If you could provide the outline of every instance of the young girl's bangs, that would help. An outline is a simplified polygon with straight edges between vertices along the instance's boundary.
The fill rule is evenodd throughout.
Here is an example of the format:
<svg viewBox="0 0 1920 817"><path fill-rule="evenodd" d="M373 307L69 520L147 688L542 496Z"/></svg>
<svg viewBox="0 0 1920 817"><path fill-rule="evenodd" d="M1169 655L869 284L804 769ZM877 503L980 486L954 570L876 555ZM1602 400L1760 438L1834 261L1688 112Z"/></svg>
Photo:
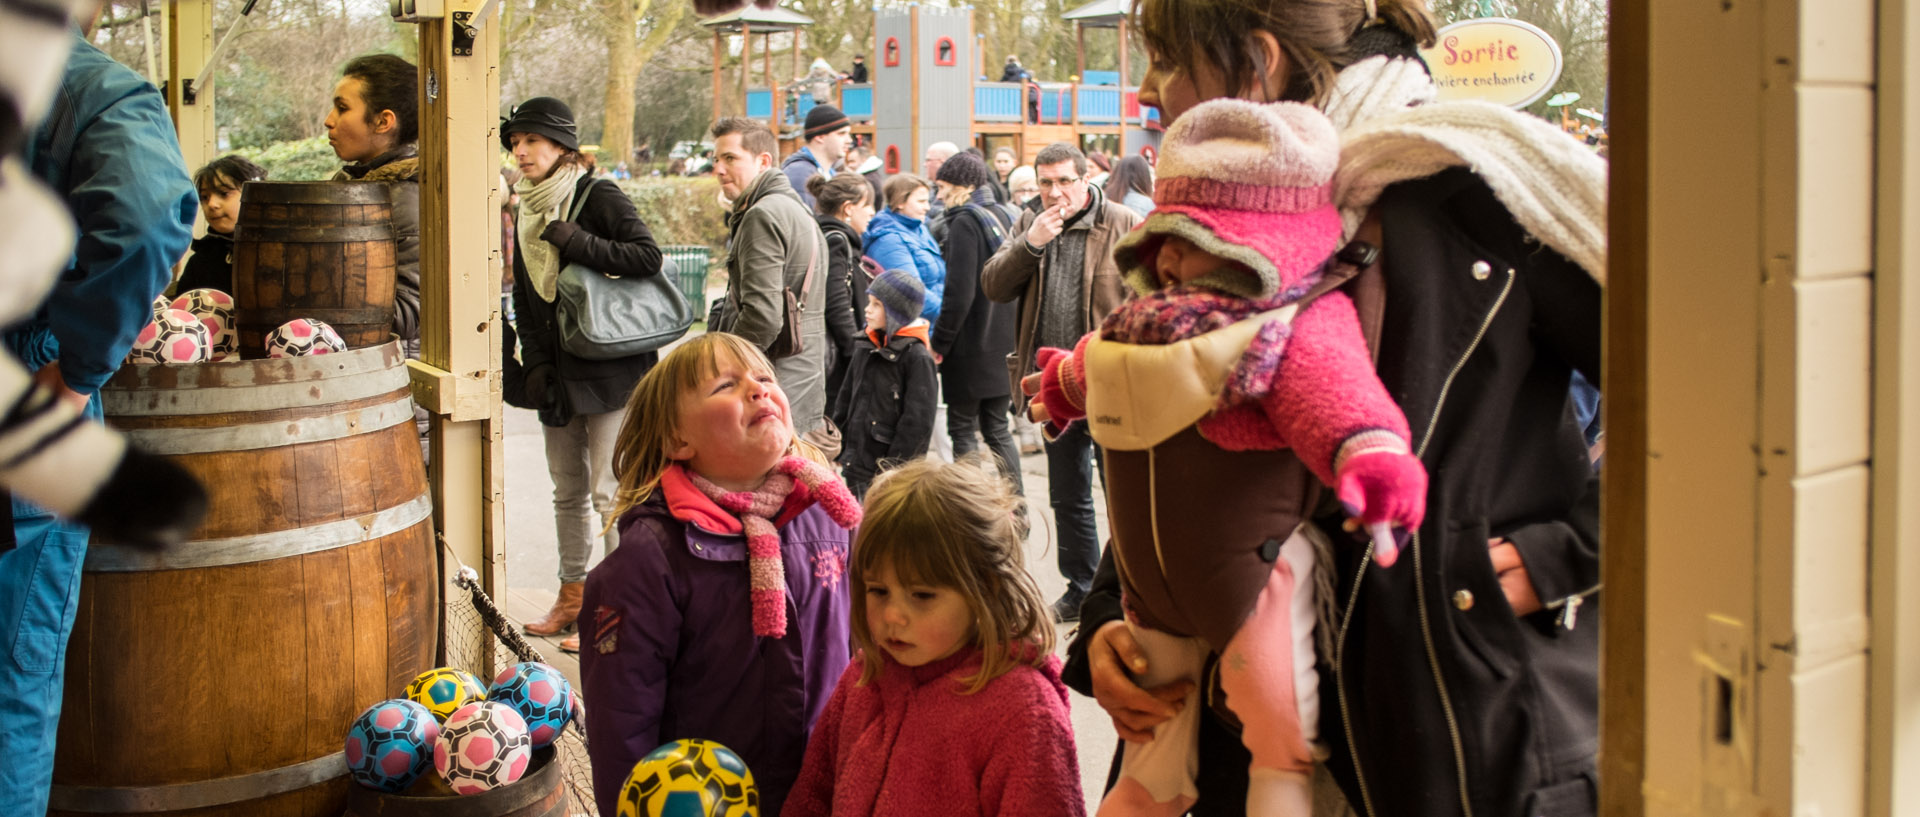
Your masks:
<svg viewBox="0 0 1920 817"><path fill-rule="evenodd" d="M884 565L890 566L899 582L910 585L934 586L970 590L957 551L965 545L952 525L942 523L953 518L938 513L933 498L921 491L877 492L870 494L865 518L857 533L854 548L853 569L863 578Z"/></svg>

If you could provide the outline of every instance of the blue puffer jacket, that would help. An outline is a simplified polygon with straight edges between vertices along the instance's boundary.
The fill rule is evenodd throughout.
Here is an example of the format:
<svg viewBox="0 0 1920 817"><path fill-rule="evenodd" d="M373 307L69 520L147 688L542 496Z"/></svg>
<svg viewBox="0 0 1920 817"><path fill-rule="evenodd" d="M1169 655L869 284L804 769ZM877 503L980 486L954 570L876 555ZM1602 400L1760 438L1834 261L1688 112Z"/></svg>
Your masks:
<svg viewBox="0 0 1920 817"><path fill-rule="evenodd" d="M925 305L920 316L932 323L938 320L946 276L946 269L941 250L922 220L910 218L887 208L871 217L864 239L864 253L884 268L915 271L925 287Z"/></svg>

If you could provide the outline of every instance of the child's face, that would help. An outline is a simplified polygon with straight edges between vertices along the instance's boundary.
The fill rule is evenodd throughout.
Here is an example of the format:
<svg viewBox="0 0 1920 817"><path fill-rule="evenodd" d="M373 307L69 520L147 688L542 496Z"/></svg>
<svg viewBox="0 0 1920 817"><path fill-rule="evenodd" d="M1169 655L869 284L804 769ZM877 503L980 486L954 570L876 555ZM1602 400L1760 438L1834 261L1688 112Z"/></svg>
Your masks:
<svg viewBox="0 0 1920 817"><path fill-rule="evenodd" d="M870 295L865 310L866 325L884 335L887 327L884 305L877 298Z"/></svg>
<svg viewBox="0 0 1920 817"><path fill-rule="evenodd" d="M1161 243L1155 258L1156 279L1164 286L1183 284L1217 270L1234 268L1238 266L1232 262L1206 252L1186 239L1178 236L1168 236Z"/></svg>
<svg viewBox="0 0 1920 817"><path fill-rule="evenodd" d="M224 234L234 233L240 202L240 189L236 186L224 190L203 190L199 192L203 212L210 230Z"/></svg>
<svg viewBox="0 0 1920 817"><path fill-rule="evenodd" d="M976 638L973 616L962 595L950 588L901 584L890 563L883 563L862 577L866 588L866 624L874 642L904 666L917 667L948 657Z"/></svg>
<svg viewBox="0 0 1920 817"><path fill-rule="evenodd" d="M752 370L746 363L721 354L715 361L715 372L680 398L677 435L668 456L717 484L736 490L755 487L790 448L793 436L788 401L769 370Z"/></svg>

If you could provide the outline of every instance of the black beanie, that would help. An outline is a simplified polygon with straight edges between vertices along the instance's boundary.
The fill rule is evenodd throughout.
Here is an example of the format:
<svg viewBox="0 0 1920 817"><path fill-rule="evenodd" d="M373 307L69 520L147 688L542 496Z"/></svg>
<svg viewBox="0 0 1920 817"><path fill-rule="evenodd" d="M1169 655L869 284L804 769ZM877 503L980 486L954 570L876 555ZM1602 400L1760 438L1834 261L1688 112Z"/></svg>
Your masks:
<svg viewBox="0 0 1920 817"><path fill-rule="evenodd" d="M818 104L811 108L806 117L804 132L804 138L809 140L815 137L831 133L850 124L846 115L837 107L827 104Z"/></svg>
<svg viewBox="0 0 1920 817"><path fill-rule="evenodd" d="M510 135L516 132L538 134L569 150L578 150L579 143L574 115L570 107L563 101L550 97L535 97L510 110L510 116L501 127L500 136L503 147L511 150Z"/></svg>
<svg viewBox="0 0 1920 817"><path fill-rule="evenodd" d="M983 161L979 157L963 152L950 157L942 165L936 175L936 181L943 182L956 186L978 188L989 185L992 181L992 177Z"/></svg>

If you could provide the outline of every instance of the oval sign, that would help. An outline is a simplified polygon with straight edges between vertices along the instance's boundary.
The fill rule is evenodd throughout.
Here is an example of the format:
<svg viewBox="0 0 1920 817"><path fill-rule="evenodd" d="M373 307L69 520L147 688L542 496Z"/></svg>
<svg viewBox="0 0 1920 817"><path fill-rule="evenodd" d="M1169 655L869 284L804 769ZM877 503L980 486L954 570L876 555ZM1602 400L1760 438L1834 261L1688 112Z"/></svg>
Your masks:
<svg viewBox="0 0 1920 817"><path fill-rule="evenodd" d="M1550 91L1563 70L1563 57L1557 42L1533 24L1506 18L1483 18L1463 21L1441 28L1433 48L1420 51L1432 74L1442 101L1478 99L1516 108L1532 104Z"/></svg>

